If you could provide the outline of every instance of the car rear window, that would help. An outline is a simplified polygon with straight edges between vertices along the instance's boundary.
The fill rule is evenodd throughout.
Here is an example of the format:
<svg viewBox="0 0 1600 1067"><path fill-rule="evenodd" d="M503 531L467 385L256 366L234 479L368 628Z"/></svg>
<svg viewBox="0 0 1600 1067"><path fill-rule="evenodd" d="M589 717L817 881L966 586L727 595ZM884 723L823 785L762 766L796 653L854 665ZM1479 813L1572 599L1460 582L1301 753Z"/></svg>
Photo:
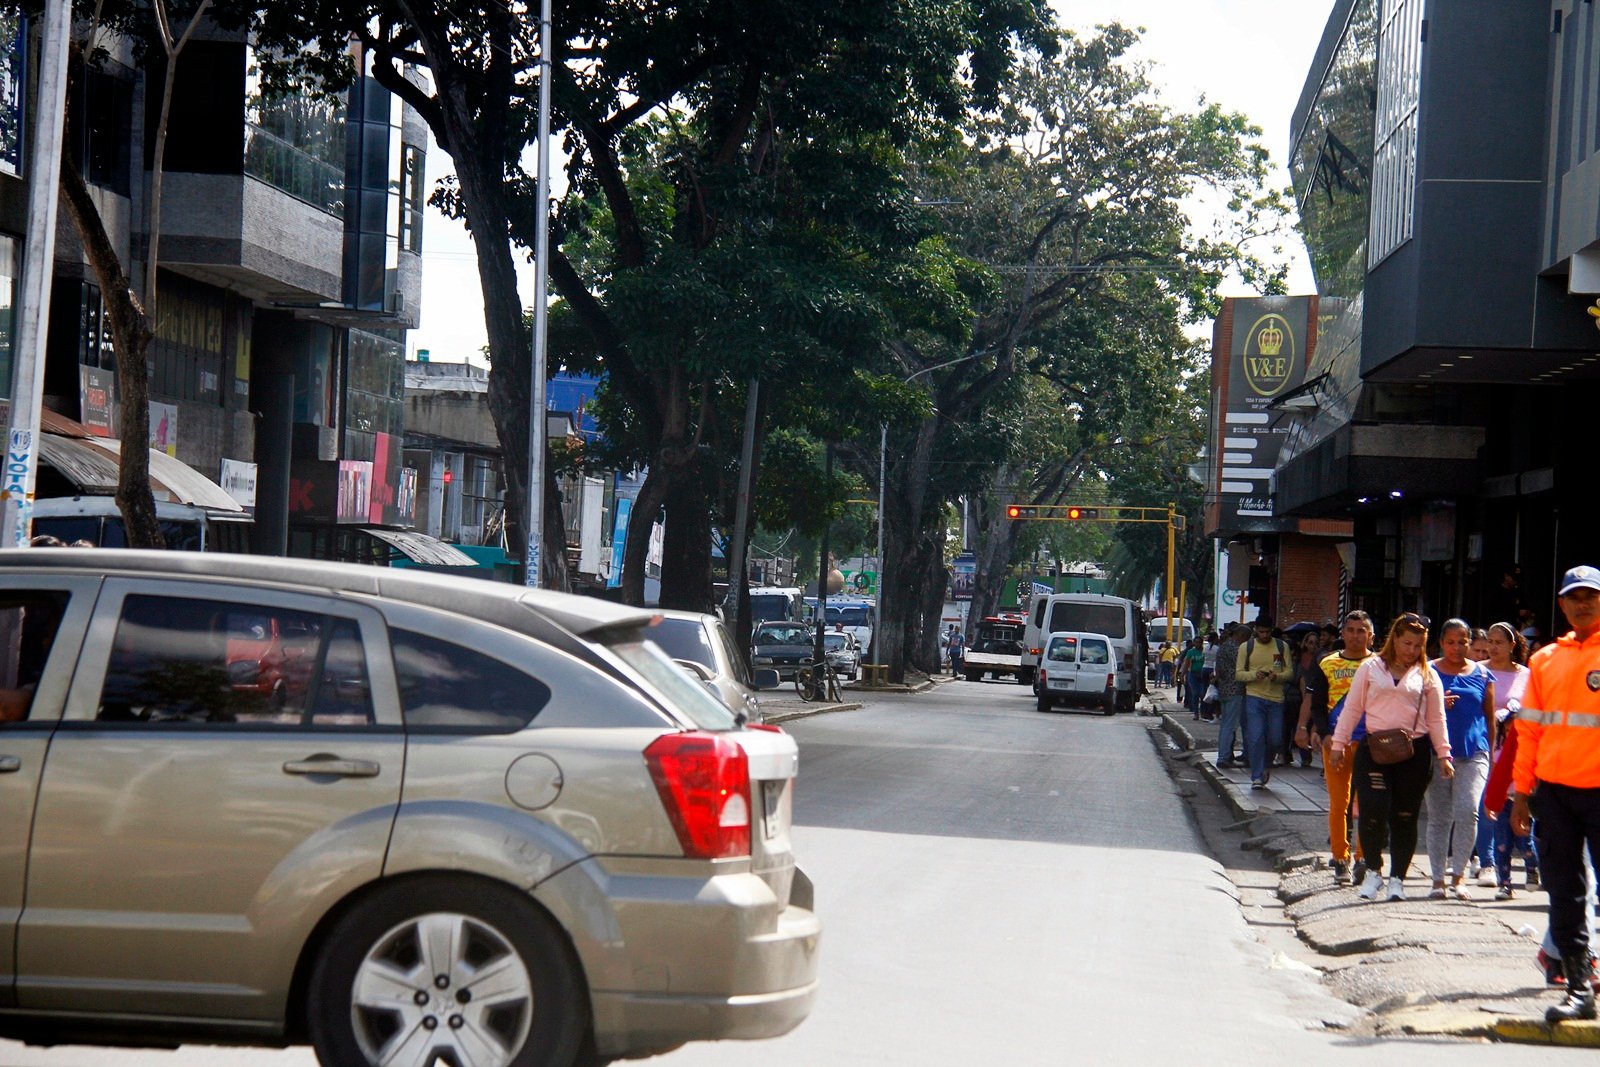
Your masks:
<svg viewBox="0 0 1600 1067"><path fill-rule="evenodd" d="M704 666L716 673L717 667L715 654L703 623L697 619L660 618L646 628L645 634L648 639L655 642L671 659L690 661Z"/></svg>
<svg viewBox="0 0 1600 1067"><path fill-rule="evenodd" d="M1074 662L1078 642L1076 638L1058 638L1051 641L1047 653L1047 660L1053 662Z"/></svg>
<svg viewBox="0 0 1600 1067"><path fill-rule="evenodd" d="M1050 606L1050 631L1075 631L1102 634L1114 639L1128 637L1127 619L1128 610L1125 605L1118 603L1097 603L1066 601L1059 601Z"/></svg>
<svg viewBox="0 0 1600 1067"><path fill-rule="evenodd" d="M1105 665L1111 662L1108 645L1105 641L1085 638L1081 641L1079 659L1080 663L1088 665Z"/></svg>
<svg viewBox="0 0 1600 1067"><path fill-rule="evenodd" d="M646 631L630 630L622 638L607 643L606 647L639 675L656 694L698 728L712 730L734 729L738 724L732 712L702 684L692 679L669 659L655 643L645 637Z"/></svg>
<svg viewBox="0 0 1600 1067"><path fill-rule="evenodd" d="M407 727L428 732L511 733L527 727L550 700L551 690L546 684L517 667L452 642L407 630L391 629L391 640L403 714Z"/></svg>

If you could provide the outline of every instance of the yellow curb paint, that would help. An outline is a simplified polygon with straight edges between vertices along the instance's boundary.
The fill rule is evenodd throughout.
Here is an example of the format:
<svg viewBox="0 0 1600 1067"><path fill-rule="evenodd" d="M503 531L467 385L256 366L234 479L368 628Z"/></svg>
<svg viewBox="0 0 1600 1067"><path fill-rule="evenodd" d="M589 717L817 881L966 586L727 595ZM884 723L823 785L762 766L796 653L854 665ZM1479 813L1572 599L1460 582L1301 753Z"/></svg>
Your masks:
<svg viewBox="0 0 1600 1067"><path fill-rule="evenodd" d="M1501 1018L1492 1025L1491 1030L1498 1039L1526 1043L1551 1044L1567 1047L1600 1048L1600 1021L1580 1021L1563 1023L1553 1026L1538 1020L1513 1018Z"/></svg>

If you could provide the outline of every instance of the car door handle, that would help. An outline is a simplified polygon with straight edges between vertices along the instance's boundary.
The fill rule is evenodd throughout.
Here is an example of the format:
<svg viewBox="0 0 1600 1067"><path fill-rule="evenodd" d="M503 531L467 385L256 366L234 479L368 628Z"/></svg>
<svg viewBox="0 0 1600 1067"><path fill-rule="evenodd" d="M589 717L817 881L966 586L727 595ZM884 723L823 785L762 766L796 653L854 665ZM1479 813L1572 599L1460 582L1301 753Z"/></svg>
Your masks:
<svg viewBox="0 0 1600 1067"><path fill-rule="evenodd" d="M19 757L8 755L0 755L0 773L15 773L21 770L22 764Z"/></svg>
<svg viewBox="0 0 1600 1067"><path fill-rule="evenodd" d="M306 759L289 761L283 763L283 772L294 775L326 775L330 776L366 778L379 776L381 765L375 761L342 759L330 754L317 754Z"/></svg>

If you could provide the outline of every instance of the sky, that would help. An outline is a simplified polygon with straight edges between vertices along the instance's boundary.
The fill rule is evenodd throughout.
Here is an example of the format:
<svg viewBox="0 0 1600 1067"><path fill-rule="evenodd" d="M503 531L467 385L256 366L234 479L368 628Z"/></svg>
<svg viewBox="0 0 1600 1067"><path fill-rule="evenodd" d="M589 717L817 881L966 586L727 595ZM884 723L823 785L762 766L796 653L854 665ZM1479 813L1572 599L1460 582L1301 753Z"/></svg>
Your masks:
<svg viewBox="0 0 1600 1067"><path fill-rule="evenodd" d="M1286 160L1290 121L1332 4L1332 0L1052 0L1065 26L1086 29L1116 20L1147 31L1135 55L1155 65L1154 78L1171 106L1193 106L1201 97L1248 116L1263 132L1262 139L1276 166L1275 184L1287 188ZM433 361L481 361L485 339L481 297L471 239L464 227L430 209L424 228L424 272L420 327L410 334L409 350L428 350ZM1312 292L1312 280L1302 252L1291 239L1285 246L1290 255L1290 292ZM427 170L430 185L451 170L450 158L430 143ZM523 305L532 303L533 267L524 261L519 267ZM1224 287L1224 295L1244 295L1249 291L1237 282Z"/></svg>

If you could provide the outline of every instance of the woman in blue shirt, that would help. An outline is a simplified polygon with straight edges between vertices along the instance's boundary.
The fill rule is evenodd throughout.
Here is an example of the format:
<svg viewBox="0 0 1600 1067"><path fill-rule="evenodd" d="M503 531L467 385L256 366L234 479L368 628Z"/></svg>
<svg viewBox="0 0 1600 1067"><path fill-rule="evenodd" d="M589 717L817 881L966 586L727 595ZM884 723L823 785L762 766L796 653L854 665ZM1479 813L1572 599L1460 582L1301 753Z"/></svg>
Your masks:
<svg viewBox="0 0 1600 1067"><path fill-rule="evenodd" d="M1440 657L1431 664L1443 683L1446 725L1456 772L1454 777L1435 776L1424 795L1428 814L1427 847L1433 879L1432 899L1471 899L1464 880L1475 841L1481 802L1490 767L1490 755L1494 746L1496 726L1493 676L1485 666L1468 658L1472 629L1461 619L1449 619L1440 630ZM1450 871L1450 886L1446 886L1446 869Z"/></svg>

